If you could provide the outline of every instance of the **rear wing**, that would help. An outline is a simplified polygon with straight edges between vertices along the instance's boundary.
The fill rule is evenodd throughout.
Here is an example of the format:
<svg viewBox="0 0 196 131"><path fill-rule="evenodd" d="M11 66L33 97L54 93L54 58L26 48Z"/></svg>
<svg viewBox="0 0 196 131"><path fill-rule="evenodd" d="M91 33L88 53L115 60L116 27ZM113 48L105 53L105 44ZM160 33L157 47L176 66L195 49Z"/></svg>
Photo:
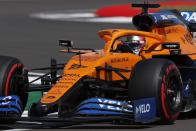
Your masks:
<svg viewBox="0 0 196 131"><path fill-rule="evenodd" d="M182 16L186 22L191 32L196 32L196 11L183 11L181 12L180 12Z"/></svg>

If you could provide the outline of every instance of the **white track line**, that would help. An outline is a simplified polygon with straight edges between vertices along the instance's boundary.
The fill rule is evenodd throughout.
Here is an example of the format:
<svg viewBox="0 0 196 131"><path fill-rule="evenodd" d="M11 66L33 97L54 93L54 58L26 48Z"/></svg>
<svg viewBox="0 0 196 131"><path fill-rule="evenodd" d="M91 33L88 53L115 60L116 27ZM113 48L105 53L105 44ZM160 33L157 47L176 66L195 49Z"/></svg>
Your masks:
<svg viewBox="0 0 196 131"><path fill-rule="evenodd" d="M62 20L66 19L70 19L85 18L94 18L95 16L95 14L91 13L50 13L52 14L48 13L49 14L45 13L40 13L32 15L32 17L36 17L46 19L58 19L56 20L60 19Z"/></svg>
<svg viewBox="0 0 196 131"><path fill-rule="evenodd" d="M87 20L86 22L93 22L108 23L115 23L124 24L128 24L132 23L132 18L130 17L105 17L101 18L92 18Z"/></svg>
<svg viewBox="0 0 196 131"><path fill-rule="evenodd" d="M72 11L68 10L70 11L63 11L43 13L39 13L31 14L30 17L40 19L50 20L61 21L66 21L81 22L85 22L102 23L113 23L126 24L130 24L132 22L132 18L130 17L97 17L93 12L95 11L91 10L80 10Z"/></svg>

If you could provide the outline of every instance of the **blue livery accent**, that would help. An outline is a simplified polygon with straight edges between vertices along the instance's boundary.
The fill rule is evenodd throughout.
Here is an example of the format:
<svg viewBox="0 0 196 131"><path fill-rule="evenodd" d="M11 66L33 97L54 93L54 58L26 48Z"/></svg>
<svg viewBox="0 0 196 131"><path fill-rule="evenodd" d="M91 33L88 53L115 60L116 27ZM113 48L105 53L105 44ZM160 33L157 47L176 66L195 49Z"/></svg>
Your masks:
<svg viewBox="0 0 196 131"><path fill-rule="evenodd" d="M14 112L18 114L21 114L21 112L15 108L0 108L0 114L3 113L7 113L4 115L9 114L10 111L10 113Z"/></svg>
<svg viewBox="0 0 196 131"><path fill-rule="evenodd" d="M184 98L185 97L189 97L190 95L190 88L189 84L185 84L183 90L184 88L183 93Z"/></svg>
<svg viewBox="0 0 196 131"><path fill-rule="evenodd" d="M189 23L196 23L196 12L192 11L182 11L181 14L184 19Z"/></svg>
<svg viewBox="0 0 196 131"><path fill-rule="evenodd" d="M165 20L166 21L172 21L172 24L184 24L183 21L180 20L173 12L169 11L158 11L160 12L155 12L157 13L150 14L151 18L153 18L154 21L158 26L160 21L161 22Z"/></svg>
<svg viewBox="0 0 196 131"><path fill-rule="evenodd" d="M133 113L133 107L132 105L127 103L128 102L117 101L119 100L114 100L103 98L91 98L84 101L80 104L79 105L76 109L76 113L74 114L78 114L95 115L113 115L111 114L117 115L121 115L126 114Z"/></svg>
<svg viewBox="0 0 196 131"><path fill-rule="evenodd" d="M5 97L0 97L0 114L5 114L6 117L6 114L13 113L20 114L22 113L21 104L20 98L17 96L3 96Z"/></svg>
<svg viewBox="0 0 196 131"><path fill-rule="evenodd" d="M196 66L196 61L193 61L193 66Z"/></svg>
<svg viewBox="0 0 196 131"><path fill-rule="evenodd" d="M14 107L19 108L17 109L21 110L21 107L17 102L13 101L8 102L10 103L5 102L1 102L0 104L0 108L3 107L7 106L12 107L10 106Z"/></svg>
<svg viewBox="0 0 196 131"><path fill-rule="evenodd" d="M82 110L74 114L78 114L91 115L96 115L94 116L99 115L123 115L123 113L119 112L108 111L96 110Z"/></svg>
<svg viewBox="0 0 196 131"><path fill-rule="evenodd" d="M79 104L81 105L87 103L101 103L106 104L107 103L108 104L121 106L125 104L126 104L126 102L122 102L122 101L115 100L103 98L91 98L89 99L88 99L84 101L81 103Z"/></svg>
<svg viewBox="0 0 196 131"><path fill-rule="evenodd" d="M153 18L154 21L157 25L158 23L158 22L166 20L166 21L168 20L173 22L173 24L184 24L184 22L177 17L176 14L172 13L174 12L168 11L161 11L154 13L150 14L151 18ZM187 20L187 23L196 23L196 12L192 11L184 11L180 12L181 16L185 19L186 22Z"/></svg>
<svg viewBox="0 0 196 131"><path fill-rule="evenodd" d="M4 97L0 96L0 101L6 101L6 103L9 103L10 101L14 101L19 104L21 104L20 98L18 96L12 95L14 96L2 96Z"/></svg>
<svg viewBox="0 0 196 131"><path fill-rule="evenodd" d="M138 122L145 122L154 121L156 118L156 99L154 98L147 98L145 99L135 100L134 103L134 113L135 121Z"/></svg>
<svg viewBox="0 0 196 131"><path fill-rule="evenodd" d="M86 104L81 106L76 110L89 109L95 109L108 110L112 111L127 112L133 112L133 110L129 108L126 108L129 106L123 107L119 107L110 105L102 104Z"/></svg>
<svg viewBox="0 0 196 131"><path fill-rule="evenodd" d="M193 61L193 65L196 66L196 61Z"/></svg>

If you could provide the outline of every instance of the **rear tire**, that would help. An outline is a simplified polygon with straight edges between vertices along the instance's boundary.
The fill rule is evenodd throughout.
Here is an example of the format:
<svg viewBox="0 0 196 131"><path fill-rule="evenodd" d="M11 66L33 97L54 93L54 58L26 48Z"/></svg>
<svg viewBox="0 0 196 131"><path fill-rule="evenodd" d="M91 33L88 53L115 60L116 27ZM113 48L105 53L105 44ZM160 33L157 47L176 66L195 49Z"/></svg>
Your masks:
<svg viewBox="0 0 196 131"><path fill-rule="evenodd" d="M0 56L0 92L0 96L4 96L15 95L19 96L22 103L22 110L23 112L26 105L28 97L28 95L25 91L24 93L24 79L17 77L18 76L23 74L23 64L17 59L12 57L6 56ZM0 122L7 123L14 122L19 118L16 118L17 114L16 116L14 115L12 119L12 117L6 118L1 118ZM28 77L26 80L28 81ZM19 116L21 115L20 113Z"/></svg>
<svg viewBox="0 0 196 131"><path fill-rule="evenodd" d="M136 64L131 74L129 85L129 97L131 100L135 100L144 98L155 97L157 102L156 101L157 109L157 116L161 118L161 123L166 124L173 123L177 118L179 114L182 107L182 82L180 73L178 69L175 64L171 61L164 59L149 59L138 62L137 64Z"/></svg>

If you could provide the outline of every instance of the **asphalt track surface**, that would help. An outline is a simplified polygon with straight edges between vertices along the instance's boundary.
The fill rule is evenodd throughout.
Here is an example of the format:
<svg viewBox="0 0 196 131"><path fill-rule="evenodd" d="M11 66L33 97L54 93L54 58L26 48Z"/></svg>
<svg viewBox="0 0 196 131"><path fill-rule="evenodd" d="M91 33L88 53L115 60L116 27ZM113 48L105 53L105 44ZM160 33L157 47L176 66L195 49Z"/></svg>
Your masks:
<svg viewBox="0 0 196 131"><path fill-rule="evenodd" d="M70 39L74 41L76 47L101 48L104 46L104 42L96 35L98 30L109 28L133 28L131 24L117 24L93 23L71 22L60 22L34 19L28 16L33 13L49 11L67 10L84 9L95 9L100 7L109 5L114 4L121 4L131 2L128 0L108 0L110 1L102 0L0 0L0 55L7 55L14 56L22 60L25 65L29 68L36 67L45 66L49 65L50 58L55 58L61 63L65 61L71 56L66 54L61 54L57 51L62 48L58 46L58 39ZM69 130L75 130L79 129L92 130L112 130L117 128L117 130L142 130L147 131L152 130L166 131L164 130L181 131L187 131L196 129L196 114L187 114L178 120L172 125L147 125L117 126L113 126L105 124L100 124L86 125L69 127L73 129L66 129ZM18 128L24 128L30 130L33 128L42 128L42 126L36 126L25 124L18 124L14 125L10 125L0 126L0 130Z"/></svg>

